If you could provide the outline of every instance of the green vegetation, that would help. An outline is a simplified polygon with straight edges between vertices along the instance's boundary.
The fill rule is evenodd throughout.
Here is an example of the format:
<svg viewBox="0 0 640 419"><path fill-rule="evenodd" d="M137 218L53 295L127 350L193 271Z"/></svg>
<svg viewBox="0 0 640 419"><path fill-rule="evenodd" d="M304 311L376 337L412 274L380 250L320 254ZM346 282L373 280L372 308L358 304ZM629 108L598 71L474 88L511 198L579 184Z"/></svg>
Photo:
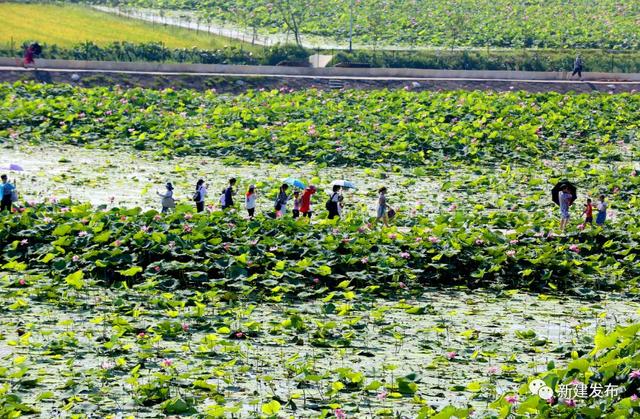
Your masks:
<svg viewBox="0 0 640 419"><path fill-rule="evenodd" d="M635 52L616 52L593 50L539 50L447 50L371 51L361 50L350 53L346 51L338 52L333 58L329 66L341 63L366 63L372 67L393 68L412 68L466 70L546 71L571 71L577 54L581 54L585 62L584 71L593 72L610 72L633 73L640 72L640 54Z"/></svg>
<svg viewBox="0 0 640 419"><path fill-rule="evenodd" d="M86 89L63 85L18 84L0 86L0 135L36 143L57 142L106 148L123 147L155 151L166 156L195 154L222 157L228 161L313 162L324 165L390 165L440 167L444 161L467 162L509 161L522 163L559 156L567 159L592 158L602 161L622 160L620 141L637 153L639 95L630 94L610 95L563 95L554 93L534 94L524 93L365 91L328 92L309 90L295 92L273 91L254 91L232 97L211 92L133 89L124 91L101 88Z"/></svg>
<svg viewBox="0 0 640 419"><path fill-rule="evenodd" d="M308 62L308 54L304 49L294 46L276 46L262 48L256 52L244 48L230 47L214 50L206 50L195 48L172 49L158 43L139 44L124 42L116 42L103 46L98 45L92 42L87 42L68 48L61 48L56 45L44 45L41 58L50 59L94 60L99 61L135 61L189 63L217 64L258 65L277 65L284 61ZM0 50L0 56L9 56L16 55L16 49Z"/></svg>
<svg viewBox="0 0 640 419"><path fill-rule="evenodd" d="M354 35L356 43L376 45L461 46L515 48L555 48L640 49L640 34L638 30L639 2L611 0L544 0L514 3L510 0L443 0L431 1L373 0L369 1L354 1ZM301 0L208 0L204 1L186 0L96 0L95 3L195 11L205 20L225 20L250 28L256 27L272 31L290 31L304 35L316 35L343 40L348 39L351 1L342 0L323 0L319 1Z"/></svg>
<svg viewBox="0 0 640 419"><path fill-rule="evenodd" d="M240 45L249 50L256 49L250 45L205 33L199 33L192 30L154 25L97 11L84 6L55 4L27 4L2 2L0 6L0 14L3 18L0 27L0 45L7 50L14 43L13 47L18 51L23 41L38 41L43 44L56 45L61 48L68 48L84 41L90 41L102 46L115 42L127 42L140 43L149 42L160 43L170 48L197 48L211 50L233 46L239 47Z"/></svg>

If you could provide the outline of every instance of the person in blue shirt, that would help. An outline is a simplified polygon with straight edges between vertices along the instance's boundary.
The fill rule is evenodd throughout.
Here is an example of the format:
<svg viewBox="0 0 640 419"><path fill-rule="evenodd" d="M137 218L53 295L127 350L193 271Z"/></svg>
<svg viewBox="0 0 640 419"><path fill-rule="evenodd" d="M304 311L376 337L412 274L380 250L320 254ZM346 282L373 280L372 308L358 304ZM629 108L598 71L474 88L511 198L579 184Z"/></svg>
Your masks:
<svg viewBox="0 0 640 419"><path fill-rule="evenodd" d="M0 212L7 211L11 212L12 208L12 192L16 189L14 184L9 183L8 179L6 174L3 174L0 178L1 178L0 189L2 197L0 207Z"/></svg>

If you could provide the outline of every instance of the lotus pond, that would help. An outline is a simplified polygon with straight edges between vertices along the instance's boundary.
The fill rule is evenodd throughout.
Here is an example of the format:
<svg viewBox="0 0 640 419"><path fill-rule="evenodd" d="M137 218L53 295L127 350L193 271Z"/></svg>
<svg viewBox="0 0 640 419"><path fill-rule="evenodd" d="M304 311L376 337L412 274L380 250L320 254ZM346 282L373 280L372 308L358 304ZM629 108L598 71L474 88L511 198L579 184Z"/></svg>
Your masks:
<svg viewBox="0 0 640 419"><path fill-rule="evenodd" d="M153 417L191 414L197 417L501 417L529 415L543 417L632 417L638 413L640 303L638 299L638 230L637 121L631 117L638 96L383 92L256 92L228 98L199 117L204 125L228 103L248 101L252 95L270 95L275 102L322 94L345 105L376 96L384 107L384 97L440 101L449 96L462 106L470 99L485 106L505 100L534 104L547 99L580 104L582 112L565 114L561 105L544 114L547 146L526 135L517 145L488 141L483 160L453 146L448 159L432 157L417 163L401 148L387 154L393 165L354 159L352 168L339 167L312 154L298 158L295 147L267 150L261 164L235 150L221 160L219 149L242 146L242 139L219 147L188 140L204 134L193 127L177 154L159 139L145 141L145 150L135 150L142 131L106 130L94 118L84 126L56 118L74 118L98 95L125 109L112 123L115 127L140 109L130 106L132 95L178 99L171 110L189 117L189 100L198 101L196 93L81 89L4 84L1 128L4 142L0 166L21 163L26 171L13 173L23 198L21 211L1 216L0 298L4 309L0 317L0 417L32 413L44 417ZM606 228L580 227L577 207L568 232L558 232L557 214L548 194L553 184L564 177L579 184L579 207L587 196L606 194L611 210ZM279 180L291 175L319 185L313 220L271 219L261 214L270 211ZM231 175L238 178L240 191L253 182L259 187L259 217L249 221L241 210L222 213L217 206L217 194ZM346 216L338 223L323 219L326 190L335 177L353 180L360 188L345 194ZM391 228L370 225L378 186L388 185L390 203L400 211ZM196 215L189 199L194 179L207 178L211 195L206 213ZM172 214L158 214L156 193L168 179L175 183L179 204ZM583 385L615 388L617 393L590 397L561 395L562 387ZM539 377L556 393L550 401L530 393L528 383ZM278 115L277 119L316 117L312 107L297 106ZM504 128L532 118L518 104L519 112L502 116ZM303 129L329 132L327 119L318 119ZM572 124L584 134L579 141L559 129ZM507 164L499 159L499 148L520 157ZM179 130L180 118L172 116L165 126ZM261 117L257 111L244 113L243 121ZM470 134L484 128L468 119ZM442 127L459 123L443 116ZM114 115L100 111L104 122ZM354 148L362 133L352 136ZM395 119L388 129L399 129Z"/></svg>

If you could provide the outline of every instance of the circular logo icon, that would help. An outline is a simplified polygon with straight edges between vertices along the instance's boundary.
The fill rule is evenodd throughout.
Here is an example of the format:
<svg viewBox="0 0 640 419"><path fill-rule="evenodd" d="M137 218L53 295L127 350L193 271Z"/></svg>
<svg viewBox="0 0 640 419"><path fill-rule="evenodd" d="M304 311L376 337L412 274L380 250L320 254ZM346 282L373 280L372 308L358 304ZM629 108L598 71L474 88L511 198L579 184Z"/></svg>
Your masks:
<svg viewBox="0 0 640 419"><path fill-rule="evenodd" d="M539 379L537 379L532 381L529 385L529 389L532 394L537 395L543 399L547 400L553 397L553 390L547 386L545 382Z"/></svg>

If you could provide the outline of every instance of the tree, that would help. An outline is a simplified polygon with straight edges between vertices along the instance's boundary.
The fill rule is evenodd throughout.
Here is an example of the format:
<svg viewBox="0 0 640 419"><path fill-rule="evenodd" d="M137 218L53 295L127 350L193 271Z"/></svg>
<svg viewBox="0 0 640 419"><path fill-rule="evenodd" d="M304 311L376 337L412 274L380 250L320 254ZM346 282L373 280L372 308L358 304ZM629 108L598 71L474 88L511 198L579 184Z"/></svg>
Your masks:
<svg viewBox="0 0 640 419"><path fill-rule="evenodd" d="M289 31L291 31L294 35L297 46L302 46L300 28L304 20L307 16L312 6L311 0L275 0L275 4L281 16L284 23Z"/></svg>

